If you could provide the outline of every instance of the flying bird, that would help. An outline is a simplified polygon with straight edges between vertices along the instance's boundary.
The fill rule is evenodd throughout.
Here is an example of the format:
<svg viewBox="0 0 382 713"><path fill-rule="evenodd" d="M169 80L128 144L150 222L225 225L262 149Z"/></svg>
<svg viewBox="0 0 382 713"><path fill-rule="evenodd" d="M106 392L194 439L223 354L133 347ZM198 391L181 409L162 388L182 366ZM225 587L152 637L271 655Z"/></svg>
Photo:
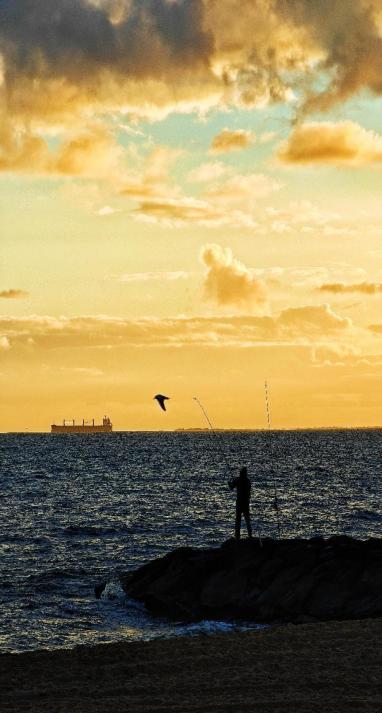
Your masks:
<svg viewBox="0 0 382 713"><path fill-rule="evenodd" d="M166 396L161 394L158 394L153 397L158 403L161 408L165 411L166 411L165 400L169 400L169 397Z"/></svg>

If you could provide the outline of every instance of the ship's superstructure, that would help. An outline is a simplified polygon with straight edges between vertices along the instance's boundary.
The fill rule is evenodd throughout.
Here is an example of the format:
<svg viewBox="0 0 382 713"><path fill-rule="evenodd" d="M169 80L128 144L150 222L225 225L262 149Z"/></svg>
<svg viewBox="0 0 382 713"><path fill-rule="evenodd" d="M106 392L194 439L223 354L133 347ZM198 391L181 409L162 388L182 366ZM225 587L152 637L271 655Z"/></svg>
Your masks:
<svg viewBox="0 0 382 713"><path fill-rule="evenodd" d="M76 424L74 419L69 421L64 419L62 425L51 424L51 433L80 433L84 434L91 433L108 433L112 432L112 424L110 420L107 416L104 416L102 424L95 424L95 420L89 421L82 420L82 424Z"/></svg>

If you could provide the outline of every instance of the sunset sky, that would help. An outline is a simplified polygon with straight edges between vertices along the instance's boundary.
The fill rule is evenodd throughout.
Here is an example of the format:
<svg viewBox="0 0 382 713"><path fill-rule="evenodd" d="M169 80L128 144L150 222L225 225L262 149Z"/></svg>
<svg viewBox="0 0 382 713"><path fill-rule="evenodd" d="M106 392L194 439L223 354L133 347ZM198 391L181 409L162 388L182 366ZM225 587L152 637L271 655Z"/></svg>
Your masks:
<svg viewBox="0 0 382 713"><path fill-rule="evenodd" d="M199 396L217 428L265 428L264 379L269 383L273 427L382 426L382 0L26 0L0 0L0 232L0 430L43 431L64 418L100 420L107 413L117 430L190 428L206 426L192 396ZM158 391L171 397L166 415L152 399Z"/></svg>

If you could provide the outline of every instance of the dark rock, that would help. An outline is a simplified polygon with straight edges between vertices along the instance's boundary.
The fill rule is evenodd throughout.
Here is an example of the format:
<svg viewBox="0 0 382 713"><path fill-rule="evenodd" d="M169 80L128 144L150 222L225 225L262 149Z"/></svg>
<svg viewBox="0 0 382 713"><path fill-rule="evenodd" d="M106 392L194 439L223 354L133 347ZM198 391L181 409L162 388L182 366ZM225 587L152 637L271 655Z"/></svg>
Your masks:
<svg viewBox="0 0 382 713"><path fill-rule="evenodd" d="M374 594L368 595L349 601L347 606L346 617L348 619L358 619L378 617L382 616L382 592Z"/></svg>
<svg viewBox="0 0 382 713"><path fill-rule="evenodd" d="M359 570L354 570L350 567L346 566L341 569L337 568L331 568L329 572L320 579L316 576L316 584L309 599L305 607L306 613L315 617L320 620L341 619L345 618L346 605L351 596L352 586L357 583L359 575Z"/></svg>
<svg viewBox="0 0 382 713"><path fill-rule="evenodd" d="M200 594L200 602L203 607L208 607L211 611L215 608L224 609L231 605L236 606L245 598L248 590L248 579L243 571L236 572L235 570L226 570L222 572L217 572L208 579Z"/></svg>
<svg viewBox="0 0 382 713"><path fill-rule="evenodd" d="M94 587L95 597L99 600L105 588L106 584L106 582L101 583L103 584L99 584Z"/></svg>
<svg viewBox="0 0 382 713"><path fill-rule="evenodd" d="M302 574L289 588L286 588L283 594L282 605L286 614L288 614L292 617L303 617L310 616L300 613L305 611L305 603L312 591L317 586L317 578L311 571L307 574Z"/></svg>
<svg viewBox="0 0 382 713"><path fill-rule="evenodd" d="M322 538L286 540L274 540L265 538L261 545L258 539L230 540L217 549L205 549L181 548L136 570L121 577L121 583L127 595L144 603L152 613L190 620L205 618L239 618L260 622L282 622L307 623L321 620L374 617L382 615L382 540L359 541L342 536L326 540ZM100 596L104 585L97 585L96 596Z"/></svg>

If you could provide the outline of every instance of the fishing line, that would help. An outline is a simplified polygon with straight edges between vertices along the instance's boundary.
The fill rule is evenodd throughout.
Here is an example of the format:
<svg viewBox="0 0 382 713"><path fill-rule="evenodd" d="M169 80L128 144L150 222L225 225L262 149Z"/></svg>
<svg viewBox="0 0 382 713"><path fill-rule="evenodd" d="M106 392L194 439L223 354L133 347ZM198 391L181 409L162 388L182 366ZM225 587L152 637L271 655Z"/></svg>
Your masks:
<svg viewBox="0 0 382 713"><path fill-rule="evenodd" d="M274 507L276 511L277 519L278 535L279 540L281 535L280 518L280 514L277 489L276 480L273 468L272 466L273 477L274 497ZM270 410L267 381L264 382L265 392L266 412L267 418L268 430L269 436L271 432L271 421Z"/></svg>
<svg viewBox="0 0 382 713"><path fill-rule="evenodd" d="M208 424L211 435L215 436L219 445L219 448L225 462L228 471L232 468L228 461L225 451L223 447L221 438L214 428L210 420L207 412L205 408L198 397L194 396L193 399L198 405L202 412Z"/></svg>
<svg viewBox="0 0 382 713"><path fill-rule="evenodd" d="M225 461L227 469L230 470L231 467L227 459L226 454L222 445L222 441L219 434L215 430L210 420L206 410L201 402L198 397L193 397L193 400L197 403L201 410L208 424L211 434L217 438L221 452ZM261 547L262 543L260 526L258 524L258 538Z"/></svg>

